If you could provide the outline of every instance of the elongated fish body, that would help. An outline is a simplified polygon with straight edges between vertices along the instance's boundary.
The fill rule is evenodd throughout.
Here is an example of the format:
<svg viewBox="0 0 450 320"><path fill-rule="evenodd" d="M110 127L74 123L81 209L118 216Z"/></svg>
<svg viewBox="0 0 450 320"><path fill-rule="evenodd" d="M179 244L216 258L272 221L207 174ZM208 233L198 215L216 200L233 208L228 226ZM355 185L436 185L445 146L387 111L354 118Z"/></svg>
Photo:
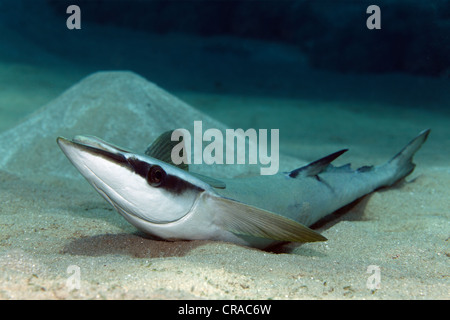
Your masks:
<svg viewBox="0 0 450 320"><path fill-rule="evenodd" d="M338 168L330 166L326 171L320 173L320 178L305 176L291 179L287 173L280 173L270 177L264 176L236 179L222 179L228 188L215 190L222 196L230 198L277 213L308 226L313 224L327 215L363 196L381 187L390 185L395 182L392 178L392 172L388 172L386 167L374 167L369 170L353 170L348 166Z"/></svg>
<svg viewBox="0 0 450 320"><path fill-rule="evenodd" d="M424 130L388 162L379 166L365 166L353 171L349 165L335 167L330 163L347 150L339 151L295 170L270 176L218 180L188 171L187 166L174 166L170 159L170 132L162 134L147 150L145 154L136 154L92 136L77 136L71 141L61 137L57 139L59 145L71 162L97 191L128 221L142 231L167 240L183 240L206 239L225 241L261 248L285 241L304 242L325 241L324 237L307 227L334 211L379 188L389 186L413 172L412 157L428 137L429 130Z"/></svg>

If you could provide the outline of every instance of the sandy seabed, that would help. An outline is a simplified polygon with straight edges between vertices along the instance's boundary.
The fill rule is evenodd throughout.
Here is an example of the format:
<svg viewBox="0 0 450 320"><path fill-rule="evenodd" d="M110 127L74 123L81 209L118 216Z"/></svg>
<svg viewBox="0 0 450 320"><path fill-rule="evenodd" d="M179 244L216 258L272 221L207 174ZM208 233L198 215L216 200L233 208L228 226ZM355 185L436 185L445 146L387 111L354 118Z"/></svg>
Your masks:
<svg viewBox="0 0 450 320"><path fill-rule="evenodd" d="M433 131L427 143L416 157L417 169L406 181L367 196L337 213L334 218L319 225L318 230L330 240L324 243L286 245L277 252L267 252L225 243L205 241L168 242L152 240L139 233L121 217L83 181L77 185L34 182L3 171L0 172L1 227L0 244L0 297L6 299L48 298L53 299L76 298L213 299L300 299L304 298L325 299L449 299L449 249L450 168L439 163L442 156L433 157L440 145L438 138L448 129L443 119L423 111L423 120ZM377 163L403 145L405 133L397 140L395 126L388 126L381 137L361 136L351 140L352 134L343 125L338 133L318 129L314 137L329 149L351 142L368 140L362 151L352 144L351 161L362 164L366 161ZM292 150L292 155L315 153L318 146L294 141L282 141L281 150ZM333 115L338 113L335 106L324 106L307 110L290 108L296 101L289 101L284 108L310 118L317 112ZM380 273L380 288L371 290L367 282L372 273L367 273L369 266L378 266ZM372 122L367 114L345 111L370 132ZM73 272L67 269L73 265L79 267L80 289L69 290ZM377 160L363 154L370 144L382 154ZM271 102L264 106L258 103L264 109L260 121L267 121L271 117ZM403 126L413 127L409 132L413 133L416 125L403 119ZM277 101L277 107L272 107L275 115L283 102ZM241 110L237 100L230 104ZM210 97L191 97L191 99L213 99ZM383 117L387 123L390 116L384 113ZM379 122L373 122L372 127L379 127ZM252 99L245 99L247 108Z"/></svg>
<svg viewBox="0 0 450 320"><path fill-rule="evenodd" d="M359 101L349 103L304 99L212 94L185 91L174 94L231 128L280 128L280 151L288 156L310 161L348 146L350 150L337 164L351 162L354 168L368 164L379 164L389 159L422 129L431 128L430 138L415 157L416 169L405 181L368 195L334 214L313 227L328 238L328 242L307 244L287 244L273 253L221 242L203 241L164 242L151 239L137 231L121 217L83 180L34 179L9 170L0 170L0 299L284 299L449 299L450 169L450 117L447 111L422 108L409 108ZM24 65L4 64L1 82L8 85L0 100L2 104L1 130L12 129L32 109L45 104L76 80L58 73ZM371 287L374 271L378 270L379 287ZM33 77L24 77L20 70L27 70ZM79 288L73 288L75 276L79 281ZM29 154L29 162L33 161L36 154ZM17 114L12 113L12 103L16 106ZM15 83L11 77L15 73L17 77Z"/></svg>

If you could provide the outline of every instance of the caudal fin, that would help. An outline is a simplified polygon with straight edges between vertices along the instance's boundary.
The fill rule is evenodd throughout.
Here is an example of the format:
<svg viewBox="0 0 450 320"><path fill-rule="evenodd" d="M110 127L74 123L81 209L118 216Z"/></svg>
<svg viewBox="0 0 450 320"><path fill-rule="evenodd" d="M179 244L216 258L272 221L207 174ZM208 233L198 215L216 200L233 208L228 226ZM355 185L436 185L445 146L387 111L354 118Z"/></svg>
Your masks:
<svg viewBox="0 0 450 320"><path fill-rule="evenodd" d="M423 131L415 138L410 142L397 154L388 162L385 166L389 167L394 172L393 176L391 180L391 184L395 183L396 181L409 175L415 168L415 164L412 162L414 154L419 150L422 145L426 140L431 130L429 129Z"/></svg>

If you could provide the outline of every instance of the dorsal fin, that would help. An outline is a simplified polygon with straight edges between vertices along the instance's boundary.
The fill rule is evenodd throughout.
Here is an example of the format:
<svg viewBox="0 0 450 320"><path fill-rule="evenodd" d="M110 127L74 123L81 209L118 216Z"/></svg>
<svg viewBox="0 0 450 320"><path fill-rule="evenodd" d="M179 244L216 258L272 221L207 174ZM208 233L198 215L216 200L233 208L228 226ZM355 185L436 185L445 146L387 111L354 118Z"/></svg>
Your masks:
<svg viewBox="0 0 450 320"><path fill-rule="evenodd" d="M331 162L341 155L347 151L349 150L347 149L343 149L313 162L307 165L294 170L289 173L289 177L294 178L295 178L300 174L301 174L305 176L316 176L320 173L324 171L330 164Z"/></svg>
<svg viewBox="0 0 450 320"><path fill-rule="evenodd" d="M180 143L179 141L171 141L172 132L175 130L171 130L163 133L146 149L145 154L152 157L177 167L183 170L188 171L188 164L182 163L177 165L172 162L171 154L172 150L176 145ZM184 139L183 142L184 144Z"/></svg>
<svg viewBox="0 0 450 320"><path fill-rule="evenodd" d="M181 164L175 165L172 160L171 155L172 150L176 145L180 143L179 141L171 141L172 132L175 130L171 130L163 133L150 145L145 152L145 154L152 157L165 162L186 171L189 171L189 165L182 162ZM189 172L194 176L199 179L215 188L223 189L227 188L226 187L225 183L219 180L207 176L192 172ZM184 143L183 139L182 143Z"/></svg>

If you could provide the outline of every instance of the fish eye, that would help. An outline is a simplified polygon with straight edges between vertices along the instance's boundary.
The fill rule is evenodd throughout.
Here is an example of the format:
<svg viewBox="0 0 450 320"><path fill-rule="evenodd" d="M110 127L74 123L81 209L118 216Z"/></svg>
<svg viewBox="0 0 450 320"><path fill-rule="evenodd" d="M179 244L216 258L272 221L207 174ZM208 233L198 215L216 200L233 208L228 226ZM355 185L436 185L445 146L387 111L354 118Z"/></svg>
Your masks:
<svg viewBox="0 0 450 320"><path fill-rule="evenodd" d="M154 187L158 187L164 182L166 175L166 173L160 166L156 165L152 165L147 175L147 180L150 185Z"/></svg>

